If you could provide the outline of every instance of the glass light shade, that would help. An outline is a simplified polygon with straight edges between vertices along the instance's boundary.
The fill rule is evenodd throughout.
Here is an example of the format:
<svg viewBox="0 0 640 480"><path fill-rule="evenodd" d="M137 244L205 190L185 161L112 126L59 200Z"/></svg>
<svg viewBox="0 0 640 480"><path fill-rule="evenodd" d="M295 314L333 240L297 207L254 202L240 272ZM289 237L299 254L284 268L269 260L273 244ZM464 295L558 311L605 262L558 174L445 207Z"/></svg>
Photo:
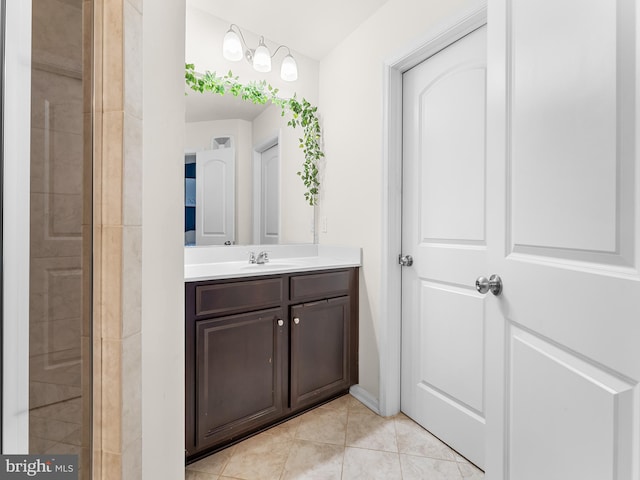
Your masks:
<svg viewBox="0 0 640 480"><path fill-rule="evenodd" d="M256 71L263 72L271 72L271 56L269 51L265 45L262 38L259 45L256 49L253 55L253 66Z"/></svg>
<svg viewBox="0 0 640 480"><path fill-rule="evenodd" d="M298 73L297 64L295 60L291 54L289 54L282 60L281 71L281 78L286 81L296 81L298 77Z"/></svg>
<svg viewBox="0 0 640 480"><path fill-rule="evenodd" d="M240 39L238 35L230 28L225 35L223 42L223 55L225 59L232 61L237 61L241 60L244 56L242 44Z"/></svg>

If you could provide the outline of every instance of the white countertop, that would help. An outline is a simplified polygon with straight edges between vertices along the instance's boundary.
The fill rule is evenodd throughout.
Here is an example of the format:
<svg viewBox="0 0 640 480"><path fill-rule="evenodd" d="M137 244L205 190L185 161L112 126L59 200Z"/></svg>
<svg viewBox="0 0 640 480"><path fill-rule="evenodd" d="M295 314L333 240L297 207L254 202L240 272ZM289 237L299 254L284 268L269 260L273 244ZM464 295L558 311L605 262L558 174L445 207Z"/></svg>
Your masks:
<svg viewBox="0 0 640 480"><path fill-rule="evenodd" d="M258 245L256 246L233 246L185 247L185 282L232 278L252 277L256 276L353 267L361 267L361 248L348 247L313 245ZM269 252L269 262L264 264L252 264L248 262L249 252L257 253L264 250Z"/></svg>

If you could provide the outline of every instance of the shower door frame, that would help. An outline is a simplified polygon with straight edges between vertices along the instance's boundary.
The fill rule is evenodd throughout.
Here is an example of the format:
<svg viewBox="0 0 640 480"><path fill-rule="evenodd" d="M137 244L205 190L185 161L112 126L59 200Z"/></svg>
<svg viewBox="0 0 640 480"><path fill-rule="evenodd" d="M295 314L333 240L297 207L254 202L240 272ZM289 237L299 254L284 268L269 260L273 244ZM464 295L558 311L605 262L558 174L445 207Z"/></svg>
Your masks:
<svg viewBox="0 0 640 480"><path fill-rule="evenodd" d="M0 266L3 262L3 244L2 240L3 226L3 194L3 174L4 152L4 126L5 122L4 113L4 92L5 58L4 51L5 41L4 37L5 27L5 0L0 0L0 127L0 161ZM3 401L4 382L3 339L3 275L0 273L0 433L3 431L2 411ZM0 434L0 454L3 452L3 435Z"/></svg>
<svg viewBox="0 0 640 480"><path fill-rule="evenodd" d="M1 192L1 254L2 272L0 281L1 289L1 391L1 450L3 454L27 453L29 446L29 246L30 190L31 44L31 2L22 0L1 0L3 13L2 24L2 99Z"/></svg>

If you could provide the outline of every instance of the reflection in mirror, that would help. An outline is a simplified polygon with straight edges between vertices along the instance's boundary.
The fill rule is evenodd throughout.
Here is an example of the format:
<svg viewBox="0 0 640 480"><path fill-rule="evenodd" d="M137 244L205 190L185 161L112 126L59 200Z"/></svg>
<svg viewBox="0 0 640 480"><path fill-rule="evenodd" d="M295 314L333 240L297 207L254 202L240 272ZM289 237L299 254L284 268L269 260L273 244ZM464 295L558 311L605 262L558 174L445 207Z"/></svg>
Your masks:
<svg viewBox="0 0 640 480"><path fill-rule="evenodd" d="M299 147L301 131L287 126L287 119L281 116L281 108L276 105L257 105L233 96L195 92L186 88L185 183L190 190L185 189L185 244L207 244L314 243L314 208L305 201L305 187L297 173L304 161L304 153ZM318 63L295 52L300 78L292 84L280 80L278 71L263 75L254 71L247 62L231 63L222 57L222 41L230 23L210 13L193 7L187 1L186 46L185 61L195 64L198 71L226 72L232 69L242 83L265 80L280 90L281 95L290 97L296 89L298 97L317 101ZM258 36L242 28L248 41L257 43ZM232 157L231 164L225 163L221 157L225 152ZM199 213L198 204L199 199L206 207ZM201 236L197 234L199 224L205 230ZM273 42L266 38L267 46ZM228 142L215 139L228 138Z"/></svg>
<svg viewBox="0 0 640 480"><path fill-rule="evenodd" d="M186 122L185 175L185 245L207 245L309 243L313 242L313 208L304 205L304 197L299 194L296 200L301 205L291 205L289 209L281 203L281 183L289 189L299 189L300 178L295 174L299 169L298 158L293 162L283 159L281 145L283 135L279 106L261 106L252 111L244 106L235 113L231 113L228 98L206 94L190 93L188 104L198 102L197 109L187 109L187 120L198 119ZM202 120L204 104L210 108L209 120ZM309 211L306 219L295 212L301 208ZM216 108L216 101L224 99L221 110ZM281 163L288 166L286 171L281 168ZM240 99L231 97L237 103L242 103Z"/></svg>

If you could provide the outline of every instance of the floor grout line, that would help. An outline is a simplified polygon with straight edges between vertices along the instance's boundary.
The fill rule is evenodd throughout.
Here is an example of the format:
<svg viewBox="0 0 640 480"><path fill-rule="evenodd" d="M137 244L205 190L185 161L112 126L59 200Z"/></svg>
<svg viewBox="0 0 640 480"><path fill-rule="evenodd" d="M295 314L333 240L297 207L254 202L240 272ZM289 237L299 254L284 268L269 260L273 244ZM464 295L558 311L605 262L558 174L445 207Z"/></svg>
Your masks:
<svg viewBox="0 0 640 480"><path fill-rule="evenodd" d="M476 467L408 417L399 415L387 418L372 414L370 423L366 417L371 414L363 409L354 397L346 396L333 401L334 409L331 402L311 411L312 415L301 415L264 432L269 442L276 442L273 447L286 449L286 457L283 450L277 464L272 464L273 479L283 480L288 477L304 479L311 478L305 475L326 462L332 472L330 479L348 480L356 470L370 478L380 478L382 468L390 468L394 473L394 478L416 478L414 468L435 468L434 465L447 465L448 480L463 480L470 475L474 479L483 479L482 471L475 472ZM340 443L298 437L306 421L314 421L313 411L319 411L322 420L318 425L306 424L304 436L309 437L309 428L323 428L330 434L317 436L329 439L334 435L344 429L344 435ZM241 442L230 447L231 451L224 457L218 474L197 468L198 461L194 463L195 471L204 473L220 480L242 478L249 480L250 473L243 473L238 477L230 477L223 475L229 464L238 453ZM321 455L311 462L305 462L304 450L293 452L300 447ZM437 441L430 449L423 449L425 434ZM319 453L328 451L323 445L335 447L328 457ZM335 423L337 430L327 429L328 425L322 425L326 418L330 424ZM236 475L243 470L234 466ZM261 459L248 460L254 465ZM361 462L367 459L365 464L359 465L353 462ZM242 465L240 458L236 458L236 463ZM386 459L377 464L377 458ZM409 458L424 459L417 462ZM287 465L292 462L288 474ZM429 478L445 479L440 476ZM392 429L387 425L392 421ZM395 446L395 451L387 449ZM349 431L352 439L349 443ZM355 443L363 445L349 445Z"/></svg>

